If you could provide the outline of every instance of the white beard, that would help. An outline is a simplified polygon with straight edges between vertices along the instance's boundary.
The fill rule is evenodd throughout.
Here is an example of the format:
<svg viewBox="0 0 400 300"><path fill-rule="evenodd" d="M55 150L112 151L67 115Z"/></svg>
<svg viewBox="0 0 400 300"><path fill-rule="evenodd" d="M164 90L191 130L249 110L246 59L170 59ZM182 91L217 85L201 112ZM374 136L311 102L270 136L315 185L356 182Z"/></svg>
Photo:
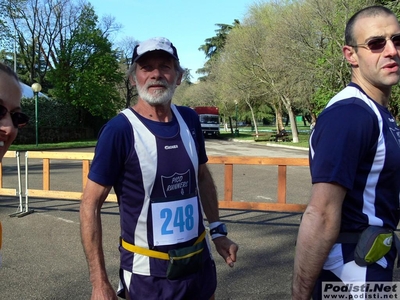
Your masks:
<svg viewBox="0 0 400 300"><path fill-rule="evenodd" d="M174 94L176 86L176 79L173 84L169 85L166 81L160 81L150 82L143 86L139 85L136 79L135 80L139 97L151 105L156 105L165 104L169 102L172 98ZM165 90L157 90L152 93L148 92L148 87L155 84L158 85L162 85L168 89Z"/></svg>

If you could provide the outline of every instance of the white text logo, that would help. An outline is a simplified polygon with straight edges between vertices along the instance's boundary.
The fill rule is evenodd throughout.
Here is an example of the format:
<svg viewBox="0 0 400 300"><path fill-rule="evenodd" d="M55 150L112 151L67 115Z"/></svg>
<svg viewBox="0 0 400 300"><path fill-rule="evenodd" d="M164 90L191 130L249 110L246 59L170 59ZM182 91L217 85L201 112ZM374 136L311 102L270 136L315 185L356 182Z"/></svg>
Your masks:
<svg viewBox="0 0 400 300"><path fill-rule="evenodd" d="M170 146L165 146L164 149L166 150L177 149L178 147L178 145L172 145Z"/></svg>

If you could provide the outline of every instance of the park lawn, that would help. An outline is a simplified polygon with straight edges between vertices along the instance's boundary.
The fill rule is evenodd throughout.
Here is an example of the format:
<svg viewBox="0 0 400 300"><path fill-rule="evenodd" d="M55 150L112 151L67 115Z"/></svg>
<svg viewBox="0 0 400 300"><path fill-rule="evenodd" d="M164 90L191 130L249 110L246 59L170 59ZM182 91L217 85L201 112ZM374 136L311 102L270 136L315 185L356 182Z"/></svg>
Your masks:
<svg viewBox="0 0 400 300"><path fill-rule="evenodd" d="M254 141L254 134L256 133L249 128L239 128L239 134L237 135L231 133L230 131L226 132L224 130L220 130L220 138L228 140L233 139L247 141ZM264 142L258 142L260 143L264 143L279 144L291 146L301 147L308 148L309 146L309 127L300 126L298 127L299 133L299 143L287 142L276 142L272 141ZM263 127L259 128L260 132L274 132L276 131L275 127Z"/></svg>
<svg viewBox="0 0 400 300"><path fill-rule="evenodd" d="M9 150L14 151L31 151L61 149L78 148L93 147L97 144L97 140L89 140L87 141L76 141L72 142L50 143L46 143L40 144L40 142L37 146L34 144L30 144L22 145L12 144L9 149Z"/></svg>

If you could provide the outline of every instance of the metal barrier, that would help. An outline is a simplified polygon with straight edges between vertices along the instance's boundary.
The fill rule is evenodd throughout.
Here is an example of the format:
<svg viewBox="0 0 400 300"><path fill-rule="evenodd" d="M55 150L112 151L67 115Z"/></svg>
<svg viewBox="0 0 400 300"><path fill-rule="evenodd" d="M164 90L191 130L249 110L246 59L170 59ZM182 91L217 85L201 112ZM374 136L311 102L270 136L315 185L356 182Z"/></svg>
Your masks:
<svg viewBox="0 0 400 300"><path fill-rule="evenodd" d="M10 215L12 217L18 216L19 217L26 215L32 212L29 208L28 202L28 198L25 199L25 202L23 202L22 195L22 186L20 160L20 152L16 151L9 151L3 156L10 158L15 157L16 159L17 164L18 184L18 189L9 189L3 188L3 173L2 164L0 161L0 194L3 195L12 196L17 195L19 199L19 205L16 212Z"/></svg>
<svg viewBox="0 0 400 300"><path fill-rule="evenodd" d="M225 169L224 174L224 199L219 201L219 207L226 209L238 209L293 212L303 212L307 206L303 204L292 204L286 203L287 173L287 166L308 166L309 163L307 158L284 158L254 157L242 156L238 157L228 156L209 156L208 164L223 164ZM3 181L2 164L0 161L0 195L14 196L15 195L19 196L20 204L17 212L13 216L22 216L32 212L29 208L29 196L40 198L52 198L57 199L80 200L82 196L83 189L87 182L87 176L89 172L90 162L93 159L94 153L70 152L55 152L33 151L25 152L25 203L22 199L22 192L20 160L20 153L15 151L10 151L6 153L5 157L17 157L18 181L18 189L9 189L3 188ZM273 203L245 202L233 201L233 165L278 165L277 203ZM55 159L64 160L78 160L82 161L82 191L70 191L50 190L50 161ZM29 159L43 159L43 189L29 189ZM117 201L115 194L109 194L106 201L113 202Z"/></svg>

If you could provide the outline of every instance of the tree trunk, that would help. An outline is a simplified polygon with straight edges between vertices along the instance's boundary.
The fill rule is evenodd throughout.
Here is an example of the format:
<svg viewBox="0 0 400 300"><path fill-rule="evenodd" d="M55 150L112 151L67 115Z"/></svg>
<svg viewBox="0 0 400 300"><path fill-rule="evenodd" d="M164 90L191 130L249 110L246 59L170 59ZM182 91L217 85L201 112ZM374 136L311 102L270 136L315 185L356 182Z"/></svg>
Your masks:
<svg viewBox="0 0 400 300"><path fill-rule="evenodd" d="M274 106L275 110L276 122L276 132L279 133L284 127L282 117L282 105L280 101L277 106L278 107Z"/></svg>
<svg viewBox="0 0 400 300"><path fill-rule="evenodd" d="M296 118L292 108L290 100L287 97L283 96L281 98L284 104L289 116L291 127L293 142L293 143L297 143L299 142L297 125L296 120Z"/></svg>
<svg viewBox="0 0 400 300"><path fill-rule="evenodd" d="M258 136L258 128L255 116L254 111L251 104L248 100L249 96L247 96L245 101L248 107L250 108L252 121L254 125L254 128L256 136Z"/></svg>

